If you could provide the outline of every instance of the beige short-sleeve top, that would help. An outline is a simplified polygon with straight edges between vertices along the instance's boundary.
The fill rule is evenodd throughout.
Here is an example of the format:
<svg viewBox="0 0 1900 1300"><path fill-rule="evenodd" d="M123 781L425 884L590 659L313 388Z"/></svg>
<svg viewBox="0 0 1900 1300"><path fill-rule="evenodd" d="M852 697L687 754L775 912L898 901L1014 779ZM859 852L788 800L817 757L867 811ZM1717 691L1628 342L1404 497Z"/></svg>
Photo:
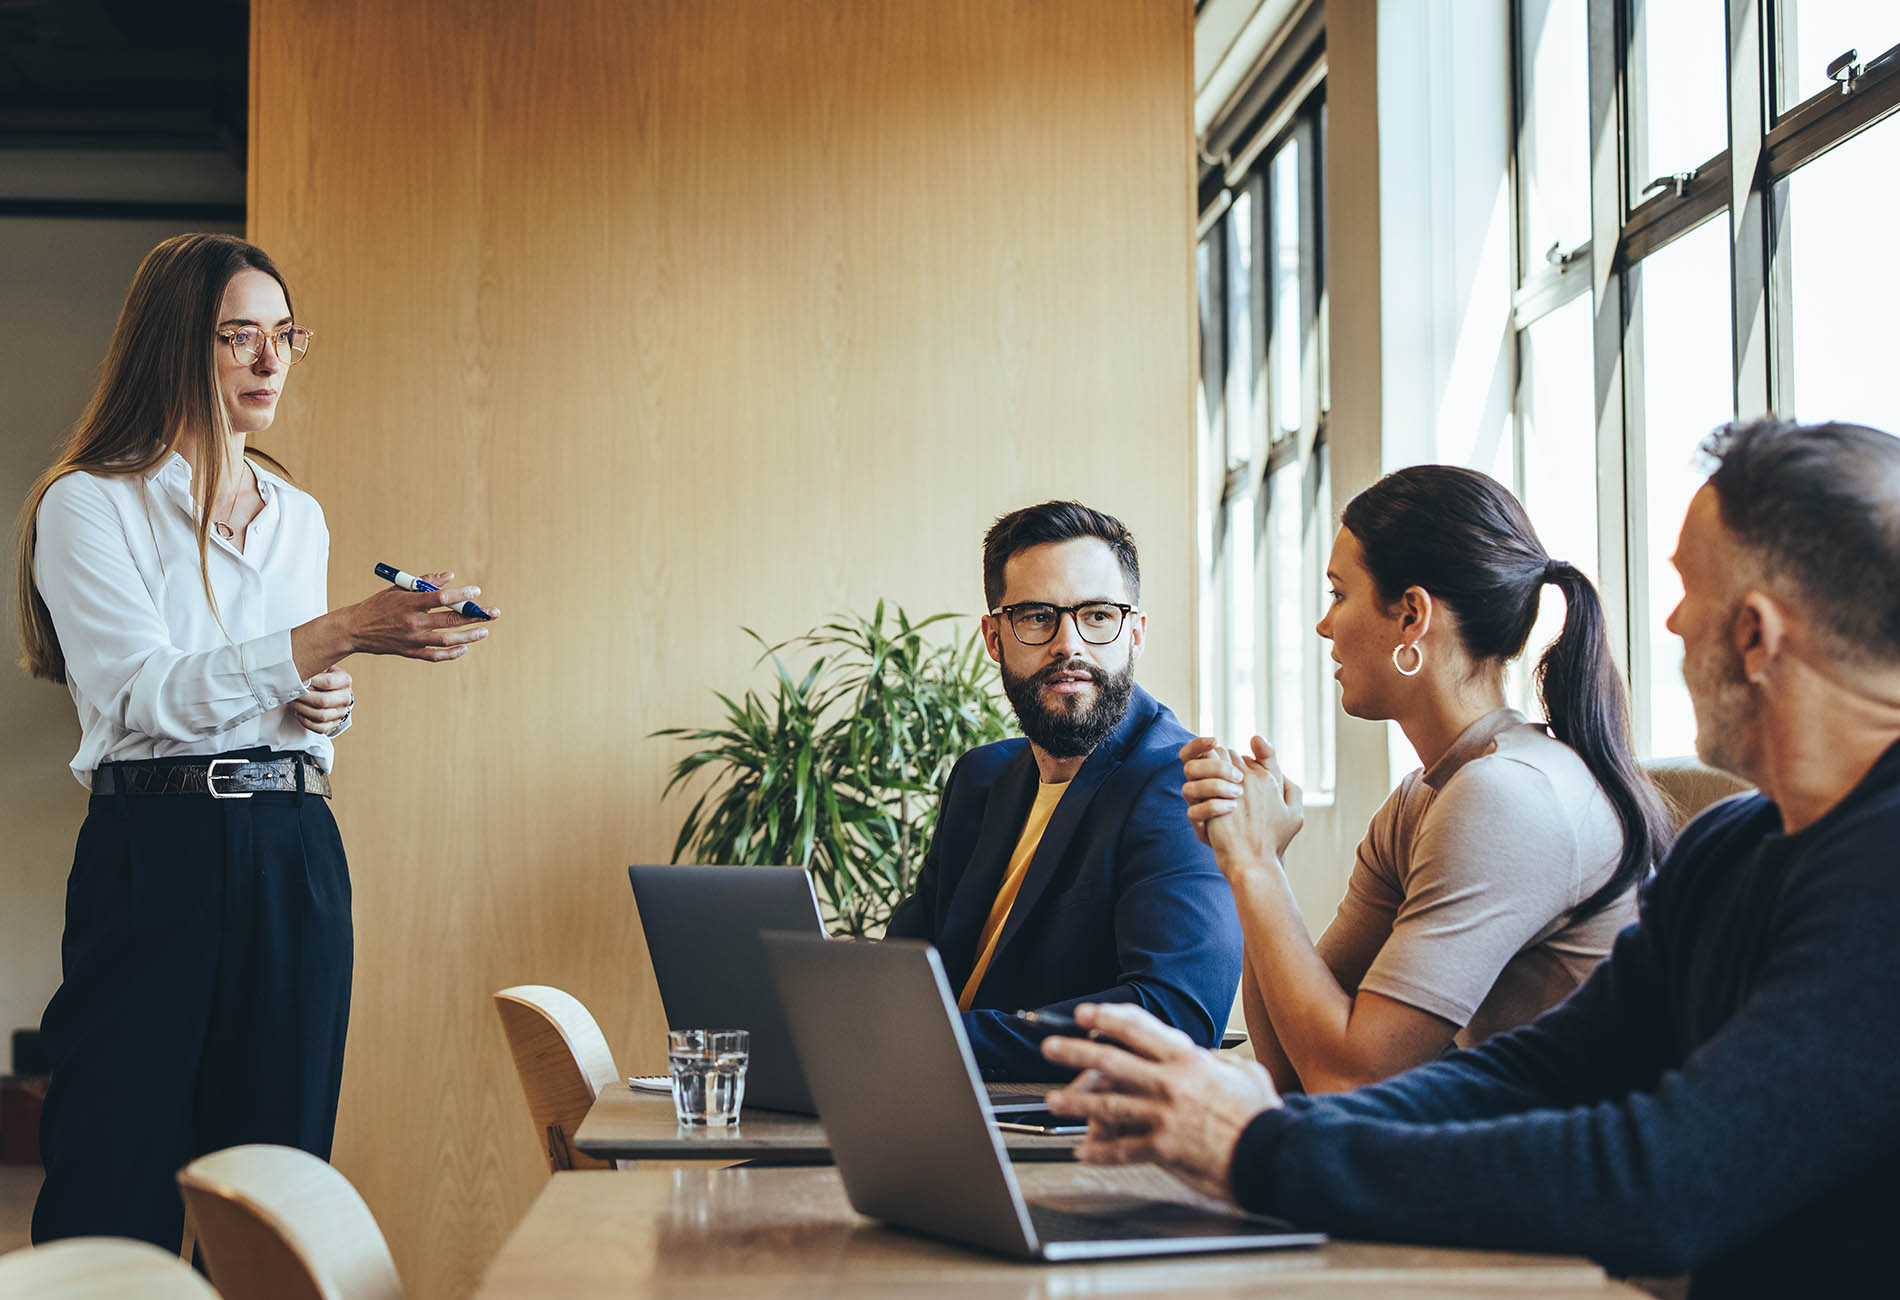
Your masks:
<svg viewBox="0 0 1900 1300"><path fill-rule="evenodd" d="M1614 873L1623 841L1613 808L1577 753L1508 707L1474 722L1429 770L1415 770L1387 797L1360 845L1345 897L1317 948L1346 991L1370 990L1462 1026L1454 1041L1466 1047L1528 1021L1569 994L1608 952L1617 933L1637 918L1634 890L1582 922L1568 922L1567 914Z"/></svg>

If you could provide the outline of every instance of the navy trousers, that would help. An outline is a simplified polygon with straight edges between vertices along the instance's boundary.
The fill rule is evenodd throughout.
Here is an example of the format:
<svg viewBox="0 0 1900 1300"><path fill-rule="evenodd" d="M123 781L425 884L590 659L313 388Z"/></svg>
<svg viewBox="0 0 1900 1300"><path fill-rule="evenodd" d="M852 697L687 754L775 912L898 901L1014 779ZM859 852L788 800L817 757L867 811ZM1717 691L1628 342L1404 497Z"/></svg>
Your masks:
<svg viewBox="0 0 1900 1300"><path fill-rule="evenodd" d="M62 981L41 1024L52 1067L39 1138L47 1173L31 1222L34 1242L94 1233L139 1238L175 1252L182 1238L183 1208L175 1173L197 1156L240 1143L264 1142L298 1147L327 1159L332 1145L349 1007L353 943L347 862L327 800L301 793L261 793L244 800L181 795L94 795L81 830L67 892Z"/></svg>

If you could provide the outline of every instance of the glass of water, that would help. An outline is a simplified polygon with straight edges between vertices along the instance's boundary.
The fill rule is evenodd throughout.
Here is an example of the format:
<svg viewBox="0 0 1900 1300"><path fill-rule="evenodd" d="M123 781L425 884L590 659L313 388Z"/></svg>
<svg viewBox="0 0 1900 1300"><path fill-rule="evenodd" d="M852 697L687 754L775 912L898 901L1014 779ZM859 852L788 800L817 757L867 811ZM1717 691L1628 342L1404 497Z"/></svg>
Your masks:
<svg viewBox="0 0 1900 1300"><path fill-rule="evenodd" d="M749 1031L690 1029L668 1031L668 1062L678 1123L693 1126L737 1125L743 1100L746 1068L749 1060Z"/></svg>

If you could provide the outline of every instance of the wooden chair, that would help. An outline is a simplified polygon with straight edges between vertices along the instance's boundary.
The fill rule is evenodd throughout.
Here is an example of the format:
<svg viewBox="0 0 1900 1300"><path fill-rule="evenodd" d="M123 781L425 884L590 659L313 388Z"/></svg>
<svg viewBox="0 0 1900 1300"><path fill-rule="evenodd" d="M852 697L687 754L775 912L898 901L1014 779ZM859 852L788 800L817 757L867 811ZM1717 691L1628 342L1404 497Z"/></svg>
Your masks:
<svg viewBox="0 0 1900 1300"><path fill-rule="evenodd" d="M1727 772L1706 765L1691 756L1644 760L1642 766L1663 795L1679 829L1700 812L1717 801L1753 788L1748 782Z"/></svg>
<svg viewBox="0 0 1900 1300"><path fill-rule="evenodd" d="M206 1265L224 1300L402 1300L403 1290L386 1242L370 1210L347 1179L325 1161L297 1149L268 1145L247 1145L222 1150L194 1161L177 1175Z"/></svg>
<svg viewBox="0 0 1900 1300"><path fill-rule="evenodd" d="M33 1297L37 1300L219 1300L214 1287L174 1253L142 1241L110 1237L79 1237L13 1251L0 1257L0 1296Z"/></svg>
<svg viewBox="0 0 1900 1300"><path fill-rule="evenodd" d="M610 1050L592 1014L572 995L550 986L526 985L503 989L493 996L540 1143L552 1172L575 1169L616 1168L615 1162L585 1156L574 1147L573 1137L602 1088L622 1083Z"/></svg>

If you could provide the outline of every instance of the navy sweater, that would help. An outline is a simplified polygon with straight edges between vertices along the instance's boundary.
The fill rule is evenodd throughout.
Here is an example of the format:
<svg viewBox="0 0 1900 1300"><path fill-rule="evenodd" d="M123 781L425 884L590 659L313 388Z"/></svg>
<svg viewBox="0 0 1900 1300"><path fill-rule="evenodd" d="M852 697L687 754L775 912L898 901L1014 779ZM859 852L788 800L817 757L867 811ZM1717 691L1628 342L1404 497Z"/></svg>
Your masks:
<svg viewBox="0 0 1900 1300"><path fill-rule="evenodd" d="M1778 810L1762 796L1739 797L1709 810L1685 831L1610 957L1568 1000L1525 1027L1375 1086L1336 1096L1292 1098L1251 1121L1234 1150L1234 1189L1241 1205L1347 1236L1585 1254L1614 1271L1662 1275L1691 1271L1693 1297L1900 1294L1900 926L1900 744L1892 747L1844 801L1801 834L1782 835Z"/></svg>

